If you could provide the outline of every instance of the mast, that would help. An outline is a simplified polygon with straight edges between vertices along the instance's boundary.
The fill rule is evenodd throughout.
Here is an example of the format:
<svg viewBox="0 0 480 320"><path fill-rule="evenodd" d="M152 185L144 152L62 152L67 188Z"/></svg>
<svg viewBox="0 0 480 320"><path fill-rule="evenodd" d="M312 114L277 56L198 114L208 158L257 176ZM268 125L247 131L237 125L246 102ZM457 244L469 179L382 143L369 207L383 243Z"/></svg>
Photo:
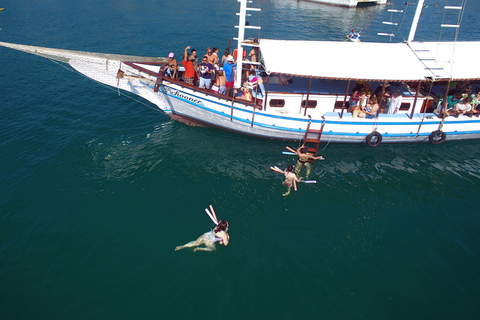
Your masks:
<svg viewBox="0 0 480 320"><path fill-rule="evenodd" d="M260 26L251 26L246 24L247 11L256 11L258 12L262 10L258 8L247 8L247 0L239 0L240 4L240 12L236 15L239 15L238 35L237 42L237 69L235 81L235 87L238 88L242 86L242 81L243 59L243 51L244 51L243 47L245 39L245 29L260 29Z"/></svg>
<svg viewBox="0 0 480 320"><path fill-rule="evenodd" d="M237 68L235 83L235 87L241 87L242 83L243 58L243 48L242 44L244 40L245 32L246 13L247 5L247 0L240 0L239 24L238 28L239 28L238 32L237 47L237 64L236 68Z"/></svg>
<svg viewBox="0 0 480 320"><path fill-rule="evenodd" d="M420 17L424 2L424 0L419 0L417 6L416 10L412 24L409 35L407 41L409 43L413 41L416 31L418 23Z"/></svg>

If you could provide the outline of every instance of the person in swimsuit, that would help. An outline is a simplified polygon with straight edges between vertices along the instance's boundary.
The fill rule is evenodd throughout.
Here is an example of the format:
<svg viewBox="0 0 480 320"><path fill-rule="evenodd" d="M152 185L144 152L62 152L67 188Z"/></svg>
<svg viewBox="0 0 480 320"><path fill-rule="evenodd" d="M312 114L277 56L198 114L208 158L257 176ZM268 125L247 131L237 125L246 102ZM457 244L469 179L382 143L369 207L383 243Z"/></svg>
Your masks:
<svg viewBox="0 0 480 320"><path fill-rule="evenodd" d="M270 169L276 172L283 173L285 177L285 181L282 183L288 187L287 192L282 195L286 196L290 194L291 189L292 185L294 186L294 190L297 191L297 187L296 183L301 181L301 179L298 179L296 175L293 171L294 169L293 165L289 165L285 171L283 171L276 167L270 167Z"/></svg>
<svg viewBox="0 0 480 320"><path fill-rule="evenodd" d="M227 232L229 225L226 220L222 220L217 222L216 216L212 206L210 204L211 213L213 213L213 218L208 209L206 209L207 213L211 218L217 225L214 229L201 235L199 238L184 245L175 247L175 251L177 251L185 248L196 247L193 251L212 251L216 250L215 241L227 246L230 238ZM200 247L203 243L206 247Z"/></svg>
<svg viewBox="0 0 480 320"><path fill-rule="evenodd" d="M296 182L298 182L300 181L297 177L295 173L293 173L293 171L294 167L291 165L290 164L284 172L285 178L284 185L286 185L288 187L287 192L282 195L285 196L286 196L290 194L291 189L292 185L294 186L294 190L297 191L297 187Z"/></svg>
<svg viewBox="0 0 480 320"><path fill-rule="evenodd" d="M291 148L287 146L286 148L290 151L297 154L299 157L298 161L295 168L295 174L298 175L303 167L305 166L307 169L306 178L308 178L310 174L311 170L311 164L314 160L323 159L323 157L321 156L315 157L314 154L308 152L308 147L306 147L304 143L303 145L296 150L296 151Z"/></svg>

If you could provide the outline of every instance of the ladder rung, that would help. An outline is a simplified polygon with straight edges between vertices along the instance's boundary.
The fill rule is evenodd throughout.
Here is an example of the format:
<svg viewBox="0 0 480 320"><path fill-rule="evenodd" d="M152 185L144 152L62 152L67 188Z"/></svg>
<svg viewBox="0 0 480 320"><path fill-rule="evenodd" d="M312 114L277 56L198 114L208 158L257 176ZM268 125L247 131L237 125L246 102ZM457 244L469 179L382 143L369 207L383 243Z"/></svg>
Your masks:
<svg viewBox="0 0 480 320"><path fill-rule="evenodd" d="M389 9L388 8L388 12L401 13L403 13L403 10Z"/></svg>
<svg viewBox="0 0 480 320"><path fill-rule="evenodd" d="M259 30L262 28L258 26L244 26L245 29L255 29ZM239 28L239 26L235 26L235 28Z"/></svg>
<svg viewBox="0 0 480 320"><path fill-rule="evenodd" d="M445 6L444 9L460 10L463 8L460 6Z"/></svg>
<svg viewBox="0 0 480 320"><path fill-rule="evenodd" d="M384 21L381 23L388 25L392 25L396 26L399 24L397 23Z"/></svg>
<svg viewBox="0 0 480 320"><path fill-rule="evenodd" d="M441 27L445 27L458 28L461 26L459 25L454 25L446 24L442 24Z"/></svg>
<svg viewBox="0 0 480 320"><path fill-rule="evenodd" d="M383 36L387 36L394 37L394 34L382 33L377 33L377 35Z"/></svg>
<svg viewBox="0 0 480 320"><path fill-rule="evenodd" d="M262 10L259 8L246 8L247 11L257 11L258 12Z"/></svg>

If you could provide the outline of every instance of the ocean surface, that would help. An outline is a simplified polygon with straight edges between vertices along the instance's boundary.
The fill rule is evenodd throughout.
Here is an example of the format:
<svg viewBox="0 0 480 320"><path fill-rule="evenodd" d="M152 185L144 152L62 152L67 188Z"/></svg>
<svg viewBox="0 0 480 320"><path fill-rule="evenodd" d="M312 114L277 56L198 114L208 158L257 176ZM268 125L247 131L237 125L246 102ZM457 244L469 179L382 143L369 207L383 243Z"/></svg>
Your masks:
<svg viewBox="0 0 480 320"><path fill-rule="evenodd" d="M190 127L171 119L140 98L118 92L77 74L69 66L1 47L0 60L0 319L441 319L480 319L480 141L455 142L434 146L427 144L380 145L377 149L361 145L321 144L321 153L327 160L315 162L310 178L319 181L315 184L299 184L298 191L283 198L282 176L268 170L273 164L282 168L295 163L295 157L282 155L286 145L294 148L299 144L246 137L212 128ZM176 3L159 0L144 1L112 0L14 0L0 2L0 41L76 50L165 57L171 50L179 56L188 44L202 53L207 46L218 47L222 53L236 32L238 1L187 0ZM261 0L261 37L279 39L343 40L352 27L361 31L363 41L401 41L407 37L415 6L396 1L393 5L350 9L290 0ZM214 226L203 209L212 203L219 218L229 220L231 241L227 247L217 245L215 252L174 251L175 247L191 241ZM455 40L454 32L440 31L440 23L455 23L459 17L444 15L442 0L427 0L417 33L417 40ZM469 0L457 40L480 40L479 2ZM387 8L406 9L396 20L401 23L393 39L376 36L377 32L392 32L382 21L391 21Z"/></svg>

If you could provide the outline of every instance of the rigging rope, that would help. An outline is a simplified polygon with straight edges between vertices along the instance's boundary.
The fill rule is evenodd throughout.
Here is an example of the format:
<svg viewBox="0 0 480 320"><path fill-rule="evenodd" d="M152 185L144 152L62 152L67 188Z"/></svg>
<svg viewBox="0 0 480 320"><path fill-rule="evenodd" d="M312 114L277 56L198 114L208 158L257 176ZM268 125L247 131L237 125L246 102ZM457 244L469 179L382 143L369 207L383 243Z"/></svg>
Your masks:
<svg viewBox="0 0 480 320"><path fill-rule="evenodd" d="M27 10L35 4L38 0L34 0L30 5L18 14L12 19L8 22L1 28L0 27L0 31L10 24L13 21L17 18Z"/></svg>

